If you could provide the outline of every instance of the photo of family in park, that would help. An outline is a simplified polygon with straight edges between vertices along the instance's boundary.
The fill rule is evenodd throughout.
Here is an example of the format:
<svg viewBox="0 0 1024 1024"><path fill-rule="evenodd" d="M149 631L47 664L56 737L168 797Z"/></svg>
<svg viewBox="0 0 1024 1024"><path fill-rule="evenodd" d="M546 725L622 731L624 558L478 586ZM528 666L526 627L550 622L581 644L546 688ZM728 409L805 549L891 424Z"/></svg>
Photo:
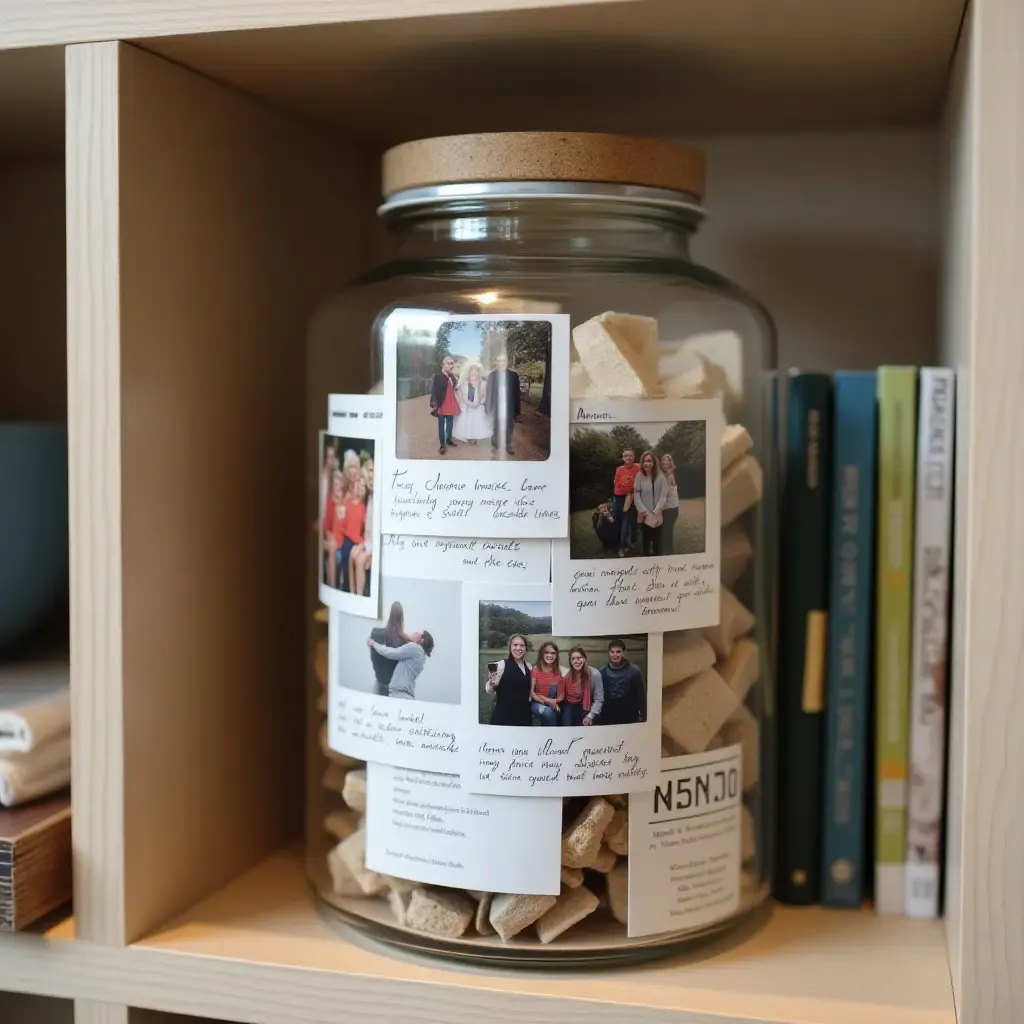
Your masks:
<svg viewBox="0 0 1024 1024"><path fill-rule="evenodd" d="M446 320L435 330L402 324L397 332L397 393L396 456L400 459L431 459L544 461L550 454L552 324L545 320L482 320L453 318Z"/></svg>
<svg viewBox="0 0 1024 1024"><path fill-rule="evenodd" d="M409 701L456 704L460 701L460 675L461 633L458 614L460 596L459 583L443 581L429 587L421 580L409 580L387 577L381 580L385 617L374 622L356 616L342 615L337 618L337 642L334 648L337 661L337 681L342 687L363 693Z"/></svg>
<svg viewBox="0 0 1024 1024"><path fill-rule="evenodd" d="M484 725L558 727L629 725L647 721L648 636L631 634L619 637L560 637L551 635L551 601L479 602L479 722Z"/></svg>
<svg viewBox="0 0 1024 1024"><path fill-rule="evenodd" d="M326 434L323 436L319 480L320 535L321 545L320 582L333 590L365 598L372 598L374 547L373 531L374 515L374 466L375 444L373 439L344 437Z"/></svg>
<svg viewBox="0 0 1024 1024"><path fill-rule="evenodd" d="M700 553L706 548L706 485L707 423L704 419L665 423L628 423L572 425L569 452L570 504L570 559L588 559L663 556Z"/></svg>

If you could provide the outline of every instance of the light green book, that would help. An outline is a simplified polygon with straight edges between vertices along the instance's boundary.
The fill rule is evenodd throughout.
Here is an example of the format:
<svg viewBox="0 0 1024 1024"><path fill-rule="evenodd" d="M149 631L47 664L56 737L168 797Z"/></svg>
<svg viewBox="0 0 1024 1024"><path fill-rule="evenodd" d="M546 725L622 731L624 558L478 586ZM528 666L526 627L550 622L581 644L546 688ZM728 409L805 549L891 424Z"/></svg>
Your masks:
<svg viewBox="0 0 1024 1024"><path fill-rule="evenodd" d="M879 914L904 914L904 906L909 750L909 721L916 438L916 408L918 373L917 367L885 366L878 368L878 448L875 667L876 768L875 843L875 907Z"/></svg>

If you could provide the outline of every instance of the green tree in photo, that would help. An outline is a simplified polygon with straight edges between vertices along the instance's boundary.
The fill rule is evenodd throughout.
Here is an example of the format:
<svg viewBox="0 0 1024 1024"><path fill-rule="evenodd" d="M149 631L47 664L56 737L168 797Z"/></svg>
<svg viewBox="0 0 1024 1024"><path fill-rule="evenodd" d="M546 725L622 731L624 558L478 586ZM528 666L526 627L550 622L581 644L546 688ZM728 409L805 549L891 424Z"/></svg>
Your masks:
<svg viewBox="0 0 1024 1024"><path fill-rule="evenodd" d="M621 453L627 449L632 449L638 463L644 451L651 448L651 442L640 433L636 428L629 424L619 424L611 429L609 436L615 445L618 462L621 462Z"/></svg>
<svg viewBox="0 0 1024 1024"><path fill-rule="evenodd" d="M570 440L570 511L593 509L612 494L615 470L621 461L621 449L610 434L587 427L578 427L573 430Z"/></svg>
<svg viewBox="0 0 1024 1024"><path fill-rule="evenodd" d="M703 420L678 422L667 429L657 443L657 454L670 453L675 461L677 486L680 499L706 497L706 424Z"/></svg>

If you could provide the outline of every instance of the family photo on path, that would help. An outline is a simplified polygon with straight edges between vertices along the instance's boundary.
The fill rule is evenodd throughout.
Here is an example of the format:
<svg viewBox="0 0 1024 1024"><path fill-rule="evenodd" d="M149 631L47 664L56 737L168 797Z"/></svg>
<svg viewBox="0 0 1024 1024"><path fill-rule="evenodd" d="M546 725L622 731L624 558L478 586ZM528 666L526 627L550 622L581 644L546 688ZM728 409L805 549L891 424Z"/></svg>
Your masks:
<svg viewBox="0 0 1024 1024"><path fill-rule="evenodd" d="M401 459L435 459L541 461L548 459L550 450L551 374L552 330L549 321L448 319L435 330L400 326L397 338L397 405L396 456Z"/></svg>
<svg viewBox="0 0 1024 1024"><path fill-rule="evenodd" d="M707 428L705 420L690 420L673 423L632 423L575 425L571 428L569 455L570 497L570 558L579 559L667 556L703 552L706 545L706 480Z"/></svg>
<svg viewBox="0 0 1024 1024"><path fill-rule="evenodd" d="M328 434L324 436L319 481L320 534L321 548L320 582L335 590L363 597L371 597L373 550L373 520L375 443L372 439L343 437Z"/></svg>
<svg viewBox="0 0 1024 1024"><path fill-rule="evenodd" d="M486 725L556 727L631 725L647 720L648 637L644 634L618 637L559 637L551 635L551 602L545 601L479 603L479 722Z"/></svg>
<svg viewBox="0 0 1024 1024"><path fill-rule="evenodd" d="M337 621L337 680L342 687L359 692L408 701L459 704L461 637L457 612L448 614L447 609L459 607L459 584L446 581L427 587L422 580L407 580L388 577L382 580L383 618L375 622L364 617L341 615Z"/></svg>

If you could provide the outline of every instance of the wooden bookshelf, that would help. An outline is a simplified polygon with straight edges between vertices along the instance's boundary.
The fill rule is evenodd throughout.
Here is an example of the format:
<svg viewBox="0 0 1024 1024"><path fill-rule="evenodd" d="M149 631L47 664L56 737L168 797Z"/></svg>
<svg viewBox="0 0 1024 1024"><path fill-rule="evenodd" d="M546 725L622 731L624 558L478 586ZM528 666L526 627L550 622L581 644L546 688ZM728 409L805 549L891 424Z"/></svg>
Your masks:
<svg viewBox="0 0 1024 1024"><path fill-rule="evenodd" d="M339 1018L372 1021L506 1019L860 1024L1016 1024L1024 997L1024 943L1016 909L1024 898L1024 760L1018 675L1024 596L1015 511L1024 497L1024 463L1006 454L1024 428L1022 318L1024 10L1016 0L788 0L767 5L750 0L317 0L151 4L135 0L7 0L0 21L0 328L0 414L66 416L71 452L74 916L0 936L0 991L74 1002L75 1019L92 1024L154 1024L176 1014L278 1024ZM257 447L268 479L291 481L309 426L301 348L314 304L379 258L377 162L382 145L417 134L526 127L655 132L699 143L709 152L709 219L695 246L699 257L752 288L777 315L783 364L835 368L894 361L947 363L959 371L958 471L947 916L932 925L841 912L777 910L759 931L693 959L599 974L481 971L370 948L338 935L317 912L289 846L303 830L304 776L320 777L305 663L300 572L304 520L301 487L276 487L239 531L235 497L247 484L238 446ZM266 545L257 586L237 551ZM177 502L165 502L166 465L183 485ZM510 88L525 55L532 61L529 87ZM251 415L272 406L272 423Z"/></svg>

